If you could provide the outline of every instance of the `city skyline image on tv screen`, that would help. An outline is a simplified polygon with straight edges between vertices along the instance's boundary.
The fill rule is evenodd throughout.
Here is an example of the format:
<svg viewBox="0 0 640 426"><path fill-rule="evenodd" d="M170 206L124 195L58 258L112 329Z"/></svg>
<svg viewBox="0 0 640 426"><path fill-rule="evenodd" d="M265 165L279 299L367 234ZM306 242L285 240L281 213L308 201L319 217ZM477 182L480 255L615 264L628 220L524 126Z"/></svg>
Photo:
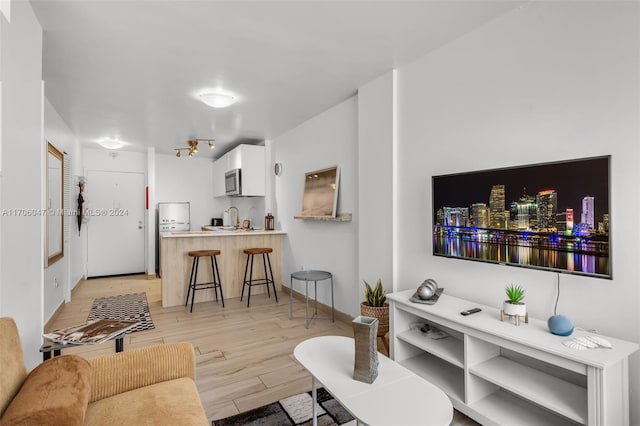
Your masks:
<svg viewBox="0 0 640 426"><path fill-rule="evenodd" d="M610 220L609 179L610 156L600 157L436 176L432 177L433 203L433 255L586 275L603 278L612 278L609 237Z"/></svg>

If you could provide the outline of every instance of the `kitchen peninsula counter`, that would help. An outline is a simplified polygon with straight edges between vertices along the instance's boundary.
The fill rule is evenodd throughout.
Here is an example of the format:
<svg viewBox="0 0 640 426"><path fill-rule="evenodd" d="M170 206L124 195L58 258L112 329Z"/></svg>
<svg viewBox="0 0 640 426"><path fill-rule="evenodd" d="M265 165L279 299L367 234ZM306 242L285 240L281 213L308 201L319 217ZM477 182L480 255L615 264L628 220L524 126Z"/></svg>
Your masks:
<svg viewBox="0 0 640 426"><path fill-rule="evenodd" d="M200 231L170 232L161 234L160 243L160 267L162 286L162 307L184 305L186 297L193 259L187 252L197 250L220 250L221 254L217 258L224 298L240 297L247 256L242 251L247 248L258 247L270 247L274 250L270 255L276 289L280 291L281 275L281 241L285 231L244 231L204 230ZM198 270L198 282L211 282L211 263L208 258L201 258ZM195 303L216 300L213 288L195 292ZM261 257L259 256L254 259L253 278L264 278L264 269ZM266 293L265 285L252 288L252 295Z"/></svg>

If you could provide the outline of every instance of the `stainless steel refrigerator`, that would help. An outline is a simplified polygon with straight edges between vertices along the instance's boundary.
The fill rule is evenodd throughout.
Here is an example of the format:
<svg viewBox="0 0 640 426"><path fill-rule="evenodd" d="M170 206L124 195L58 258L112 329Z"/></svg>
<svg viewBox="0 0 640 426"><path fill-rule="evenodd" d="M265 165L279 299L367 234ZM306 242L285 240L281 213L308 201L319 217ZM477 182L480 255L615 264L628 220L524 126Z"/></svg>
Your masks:
<svg viewBox="0 0 640 426"><path fill-rule="evenodd" d="M190 202L163 202L157 204L156 215L156 274L160 275L160 234L164 232L190 231Z"/></svg>

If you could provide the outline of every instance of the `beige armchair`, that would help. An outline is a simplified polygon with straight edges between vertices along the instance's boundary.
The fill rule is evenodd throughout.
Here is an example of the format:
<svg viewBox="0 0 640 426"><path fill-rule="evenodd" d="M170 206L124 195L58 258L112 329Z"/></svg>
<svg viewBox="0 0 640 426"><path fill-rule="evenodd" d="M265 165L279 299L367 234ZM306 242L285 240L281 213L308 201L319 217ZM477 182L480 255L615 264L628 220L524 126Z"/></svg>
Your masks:
<svg viewBox="0 0 640 426"><path fill-rule="evenodd" d="M39 365L27 374L17 328L12 318L0 318L0 425L134 425L209 425L195 383L195 355L192 345L188 343L167 344L123 352L88 360L76 355L65 355L51 359Z"/></svg>

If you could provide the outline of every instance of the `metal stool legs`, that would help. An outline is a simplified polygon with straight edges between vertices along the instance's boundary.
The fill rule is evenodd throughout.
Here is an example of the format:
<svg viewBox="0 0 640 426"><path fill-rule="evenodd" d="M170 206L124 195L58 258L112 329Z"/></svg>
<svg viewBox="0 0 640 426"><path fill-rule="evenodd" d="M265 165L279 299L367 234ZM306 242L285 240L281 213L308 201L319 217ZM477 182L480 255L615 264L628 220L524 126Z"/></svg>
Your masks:
<svg viewBox="0 0 640 426"><path fill-rule="evenodd" d="M188 290L185 302L185 307L189 302L189 296L191 296L191 304L190 311L192 313L196 290L201 290L211 288L213 288L215 293L216 301L218 301L218 288L220 291L220 299L222 303L222 307L224 308L224 298L216 255L210 254L197 254L197 252L190 252L189 255L194 257L188 286ZM204 256L210 257L212 274L212 281L210 282L197 283L197 278L199 263L199 259Z"/></svg>
<svg viewBox="0 0 640 426"><path fill-rule="evenodd" d="M248 286L248 290L247 307L250 307L251 287L255 285L266 285L269 299L271 297L269 286L270 283L273 287L274 296L277 303L278 301L277 293L272 268L270 261L269 252L263 252L255 253L244 251L247 253L247 257L243 280L243 285L241 293L241 301L243 301L245 286ZM262 254L265 278L253 279L253 270L254 254ZM249 276L247 280L247 272Z"/></svg>
<svg viewBox="0 0 640 426"><path fill-rule="evenodd" d="M218 287L220 291L220 297L222 304L223 309L224 307L224 299L219 272L219 268L217 262L217 257L211 256L212 277L215 270L214 284L215 282L214 289L217 302L218 300ZM217 283L216 281L215 277L217 278Z"/></svg>
<svg viewBox="0 0 640 426"><path fill-rule="evenodd" d="M290 319L293 319L293 280L300 280L305 282L305 312L306 328L308 328L312 320L317 317L318 308L317 307L317 282L328 279L330 280L331 292L331 320L335 322L334 294L333 283L333 276L330 272L314 270L310 270L308 271L298 271L291 274L290 279ZM309 314L309 291L308 286L312 280L314 283L314 313L311 317Z"/></svg>
<svg viewBox="0 0 640 426"><path fill-rule="evenodd" d="M310 317L309 314L309 302L308 285L309 281L305 281L305 290L306 326L307 330L311 321L316 317L318 313L317 294L317 280L314 280L314 315ZM331 309L332 317L331 315L332 322L335 322L334 300L333 281L333 277L331 275ZM292 317L292 306L290 309L290 317Z"/></svg>

